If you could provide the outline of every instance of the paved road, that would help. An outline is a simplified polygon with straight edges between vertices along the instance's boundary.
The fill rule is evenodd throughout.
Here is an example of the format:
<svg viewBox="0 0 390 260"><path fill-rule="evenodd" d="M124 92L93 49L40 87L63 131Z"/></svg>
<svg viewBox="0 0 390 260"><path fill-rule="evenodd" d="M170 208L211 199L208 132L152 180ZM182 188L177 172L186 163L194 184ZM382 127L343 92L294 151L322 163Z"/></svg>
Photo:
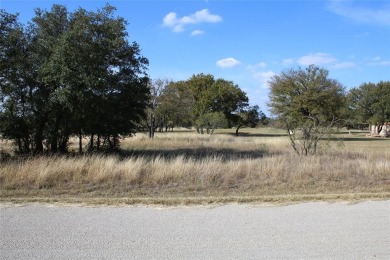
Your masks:
<svg viewBox="0 0 390 260"><path fill-rule="evenodd" d="M351 205L344 203L307 203L295 205L271 207L243 205L229 205L212 208L195 207L191 208L109 207L71 207L40 205L29 205L20 207L0 205L0 259L7 259L279 259L283 258L300 259L324 258L349 259L390 259L390 201L375 201Z"/></svg>

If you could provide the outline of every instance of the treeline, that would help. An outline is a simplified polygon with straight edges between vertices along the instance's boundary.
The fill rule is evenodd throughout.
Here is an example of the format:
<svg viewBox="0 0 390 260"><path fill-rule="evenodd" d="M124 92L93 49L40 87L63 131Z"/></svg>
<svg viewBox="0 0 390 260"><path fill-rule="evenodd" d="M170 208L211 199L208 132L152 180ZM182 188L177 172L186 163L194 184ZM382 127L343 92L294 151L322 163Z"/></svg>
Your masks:
<svg viewBox="0 0 390 260"><path fill-rule="evenodd" d="M197 74L186 80L176 82L165 79L151 80L147 74L148 59L141 55L140 46L135 42L129 42L129 36L126 30L127 22L122 18L114 15L115 8L107 4L104 8L93 12L80 8L71 13L63 5L53 5L50 11L35 9L35 16L27 26L20 24L16 15L0 10L0 138L14 141L17 152L33 154L67 152L71 136L79 139L79 152L118 148L120 138L142 131L153 138L155 131L166 131L175 127L195 127L198 133L212 134L216 128L235 127L237 136L241 126L255 127L259 124L267 124L271 120L256 106L249 106L248 97L234 82L216 78L209 74ZM305 129L305 138L301 139L306 150L315 149L317 142L325 132L320 129L336 126L358 127L369 123L381 126L390 120L390 81L363 84L346 92L344 87L336 81L328 78L328 71L314 66L307 68L282 72L271 80L270 107L275 116L272 120L292 133L297 129ZM88 146L84 148L82 140L88 136ZM292 142L298 137L290 134Z"/></svg>
<svg viewBox="0 0 390 260"><path fill-rule="evenodd" d="M169 80L156 79L150 82L150 92L151 94L146 111L146 116L140 125L142 130L149 133L149 137L153 138L155 131L166 131L171 128L178 126L185 127L195 127L198 133L203 134L205 133L212 134L216 128L236 127L236 136L240 127L245 126L254 127L260 124L267 124L269 119L265 115L258 106L249 106L247 94L231 81L221 79L215 79L211 74L196 74L187 80L174 82Z"/></svg>
<svg viewBox="0 0 390 260"><path fill-rule="evenodd" d="M151 138L156 130L168 129L174 126L195 126L200 133L207 132L211 134L216 127L254 125L266 116L256 107L249 107L247 95L233 82L202 74L195 75L187 81L173 82L166 80L150 80L147 74L148 59L141 55L139 45L135 42L129 43L126 28L127 22L122 18L114 16L115 8L109 5L95 12L80 8L70 13L64 5L53 5L50 11L35 9L35 16L26 27L18 22L18 16L1 10L0 17L0 137L15 141L17 152L39 154L46 152L67 152L70 138L76 136L79 140L79 153L83 152L83 138L88 137L88 151L118 148L120 137L132 135L137 131L148 131Z"/></svg>
<svg viewBox="0 0 390 260"><path fill-rule="evenodd" d="M118 136L132 134L141 118L149 96L147 70L148 60L140 54L140 49L137 43L128 43L125 20L114 16L115 8L108 5L96 12L87 11L81 8L72 13L60 5L54 5L50 11L35 9L35 16L26 28L18 22L18 16L1 11L0 30L1 30L0 79L1 88L0 95L0 130L3 138L15 140L19 153L66 152L70 136L77 135L80 139L80 153L82 149L81 140L83 136L90 135L89 150L99 149L101 145L112 148L118 146Z"/></svg>

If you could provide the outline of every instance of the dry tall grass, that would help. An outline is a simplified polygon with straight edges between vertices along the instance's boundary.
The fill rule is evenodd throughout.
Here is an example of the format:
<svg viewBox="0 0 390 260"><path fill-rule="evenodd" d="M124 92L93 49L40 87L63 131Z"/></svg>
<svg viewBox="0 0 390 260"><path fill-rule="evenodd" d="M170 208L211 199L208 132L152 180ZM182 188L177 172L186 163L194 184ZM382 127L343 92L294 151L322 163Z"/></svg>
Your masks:
<svg viewBox="0 0 390 260"><path fill-rule="evenodd" d="M287 137L236 137L225 135L204 136L186 133L158 134L154 140L140 136L126 140L122 144L125 154L120 156L108 155L90 155L70 157L42 157L8 161L0 165L1 198L8 198L18 196L71 196L92 197L96 196L127 197L178 197L231 196L266 196L304 194L390 193L390 160L389 139L369 140L354 138L344 144L344 148L324 146L316 156L299 157L292 153Z"/></svg>

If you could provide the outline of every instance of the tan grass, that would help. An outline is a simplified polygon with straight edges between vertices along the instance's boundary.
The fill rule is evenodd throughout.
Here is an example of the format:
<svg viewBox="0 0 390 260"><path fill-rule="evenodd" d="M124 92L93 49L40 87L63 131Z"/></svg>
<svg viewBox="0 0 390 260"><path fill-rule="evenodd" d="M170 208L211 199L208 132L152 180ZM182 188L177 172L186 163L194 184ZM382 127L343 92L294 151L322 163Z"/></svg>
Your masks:
<svg viewBox="0 0 390 260"><path fill-rule="evenodd" d="M122 143L123 149L129 153L124 156L104 155L96 155L68 157L62 156L19 159L1 162L0 169L1 199L11 200L21 197L56 197L60 196L64 199L74 196L80 198L128 198L130 202L149 198L153 201L172 198L206 198L240 198L254 198L272 196L287 198L330 197L349 197L345 194L370 194L365 197L390 197L390 160L389 139L345 141L344 147L323 145L316 156L299 157L292 153L287 137L283 136L267 137L236 137L228 135L199 135L192 133L158 133L154 140L138 136Z"/></svg>

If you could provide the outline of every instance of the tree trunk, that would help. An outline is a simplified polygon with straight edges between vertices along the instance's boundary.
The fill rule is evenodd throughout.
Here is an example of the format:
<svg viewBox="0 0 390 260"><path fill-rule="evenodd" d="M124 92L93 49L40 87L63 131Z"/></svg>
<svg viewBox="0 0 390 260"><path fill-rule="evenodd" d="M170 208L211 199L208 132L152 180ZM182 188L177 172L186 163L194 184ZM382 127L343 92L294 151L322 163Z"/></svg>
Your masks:
<svg viewBox="0 0 390 260"><path fill-rule="evenodd" d="M59 141L58 148L59 152L64 153L68 152L67 151L67 146L69 139L69 135L67 134L62 137L60 143Z"/></svg>
<svg viewBox="0 0 390 260"><path fill-rule="evenodd" d="M61 122L62 116L62 114L61 114L57 116L55 120L54 129L52 130L50 144L50 149L52 153L57 153L58 151L58 135L59 127Z"/></svg>
<svg viewBox="0 0 390 260"><path fill-rule="evenodd" d="M157 127L155 125L155 119L153 115L150 115L150 119L149 123L147 127L148 127L149 134L149 138L153 139L154 137L154 133Z"/></svg>
<svg viewBox="0 0 390 260"><path fill-rule="evenodd" d="M43 153L43 137L44 123L40 123L34 137L34 142L35 146L34 150L34 154L38 154Z"/></svg>
<svg viewBox="0 0 390 260"><path fill-rule="evenodd" d="M98 133L97 137L97 141L96 148L98 152L100 149L100 136Z"/></svg>
<svg viewBox="0 0 390 260"><path fill-rule="evenodd" d="M236 136L240 136L238 134L239 129L241 128L243 124L239 124L236 129L235 134Z"/></svg>
<svg viewBox="0 0 390 260"><path fill-rule="evenodd" d="M23 150L22 145L22 139L20 138L18 138L16 142L17 142L18 148L19 153L22 153L22 148Z"/></svg>
<svg viewBox="0 0 390 260"><path fill-rule="evenodd" d="M80 127L79 132L79 153L82 154L82 131Z"/></svg>
<svg viewBox="0 0 390 260"><path fill-rule="evenodd" d="M94 144L94 134L91 134L89 146L88 150L91 152L92 150L93 152Z"/></svg>

